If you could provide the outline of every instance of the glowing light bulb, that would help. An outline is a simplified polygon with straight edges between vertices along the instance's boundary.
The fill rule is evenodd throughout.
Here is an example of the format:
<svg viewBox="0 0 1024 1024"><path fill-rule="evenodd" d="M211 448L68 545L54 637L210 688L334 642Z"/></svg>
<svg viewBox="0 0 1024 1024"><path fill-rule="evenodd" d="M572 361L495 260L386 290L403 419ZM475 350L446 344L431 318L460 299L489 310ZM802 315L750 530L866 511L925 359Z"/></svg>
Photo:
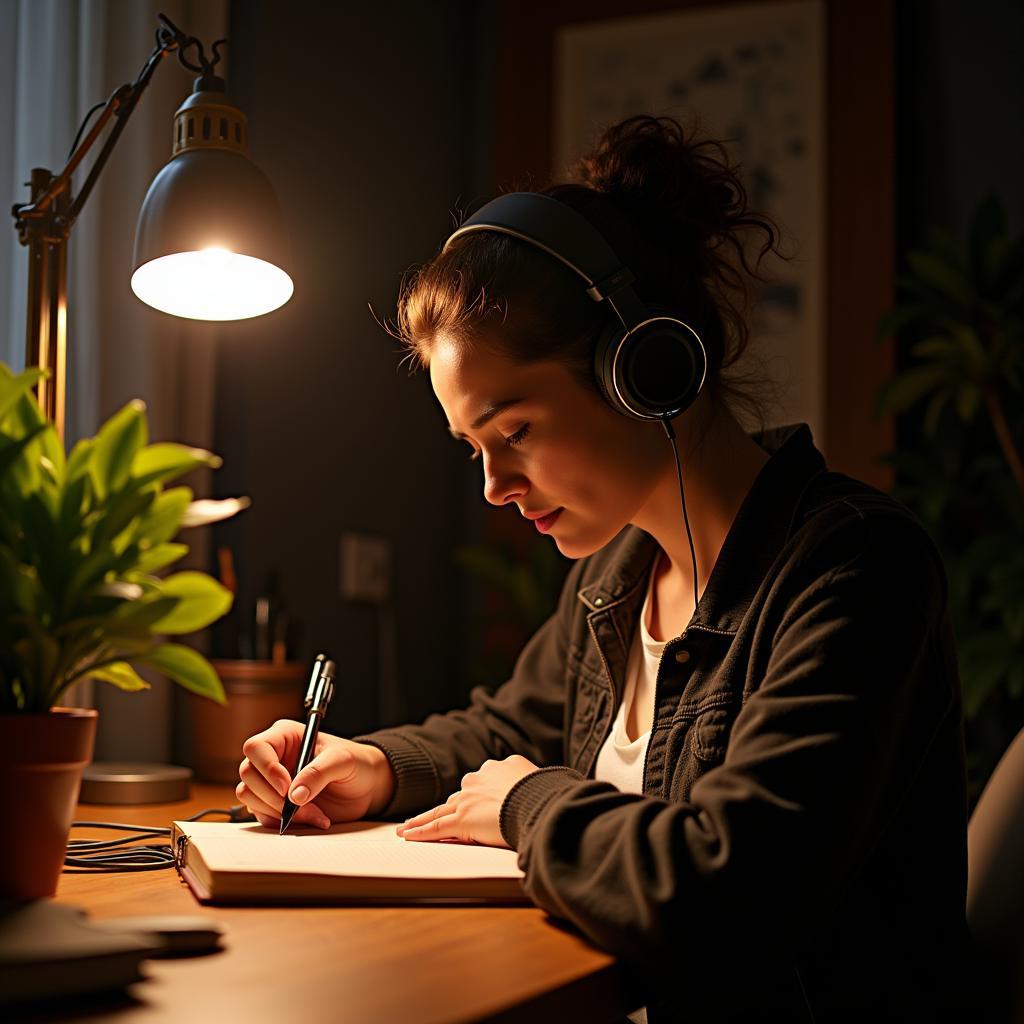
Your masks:
<svg viewBox="0 0 1024 1024"><path fill-rule="evenodd" d="M198 251L175 253L157 258L140 265L132 275L131 287L139 299L158 310L181 317L218 321L245 319L262 315L280 307L291 298L294 288L292 280L284 271L268 262L215 246Z"/></svg>

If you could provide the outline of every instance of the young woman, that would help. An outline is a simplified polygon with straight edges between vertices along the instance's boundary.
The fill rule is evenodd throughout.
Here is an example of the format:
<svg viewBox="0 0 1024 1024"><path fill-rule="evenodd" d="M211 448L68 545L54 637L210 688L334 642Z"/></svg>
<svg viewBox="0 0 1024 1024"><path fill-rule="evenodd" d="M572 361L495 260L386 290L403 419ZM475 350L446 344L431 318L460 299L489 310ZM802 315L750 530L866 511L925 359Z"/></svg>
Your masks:
<svg viewBox="0 0 1024 1024"><path fill-rule="evenodd" d="M760 235L762 257L777 242L772 223L753 212L721 145L694 141L672 120L637 117L610 128L571 184L485 206L402 290L399 333L428 373L451 430L482 466L486 500L514 507L574 561L555 613L524 648L511 679L493 693L477 688L467 709L352 740L321 734L316 758L294 781L281 763L295 760L303 726L282 721L246 742L237 793L264 824L276 826L285 793L300 807L295 820L315 824L378 816L405 818L398 831L409 841L456 839L517 849L529 897L629 964L640 983L650 1020L810 1020L955 1019L969 959L964 911L966 814L960 699L942 566L931 542L905 507L866 485L828 470L805 425L746 434L734 414L758 396L731 371L748 340L743 315L750 235Z"/></svg>

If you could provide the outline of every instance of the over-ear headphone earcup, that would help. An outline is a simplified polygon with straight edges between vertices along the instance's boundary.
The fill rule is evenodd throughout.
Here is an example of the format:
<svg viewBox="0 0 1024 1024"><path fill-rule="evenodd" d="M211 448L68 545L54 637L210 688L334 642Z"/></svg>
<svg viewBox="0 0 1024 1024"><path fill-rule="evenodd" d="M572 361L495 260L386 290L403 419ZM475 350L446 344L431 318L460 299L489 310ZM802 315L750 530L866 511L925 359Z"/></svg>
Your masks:
<svg viewBox="0 0 1024 1024"><path fill-rule="evenodd" d="M678 415L692 404L702 387L707 368L706 353L696 333L683 322L669 315L655 315L628 333L616 324L602 335L595 350L594 371L599 387L612 407L624 415L638 419L659 419Z"/></svg>
<svg viewBox="0 0 1024 1024"><path fill-rule="evenodd" d="M632 417L632 412L624 406L617 396L613 380L613 362L621 341L627 331L618 322L608 322L598 339L594 352L594 377L601 393L610 406L621 414Z"/></svg>

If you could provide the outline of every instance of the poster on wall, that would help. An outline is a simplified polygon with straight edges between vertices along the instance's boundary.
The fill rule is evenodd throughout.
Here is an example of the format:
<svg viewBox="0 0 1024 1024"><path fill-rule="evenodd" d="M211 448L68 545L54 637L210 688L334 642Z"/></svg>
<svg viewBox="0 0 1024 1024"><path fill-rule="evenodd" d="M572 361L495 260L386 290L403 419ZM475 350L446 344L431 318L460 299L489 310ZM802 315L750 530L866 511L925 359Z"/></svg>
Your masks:
<svg viewBox="0 0 1024 1024"><path fill-rule="evenodd" d="M701 135L723 141L744 182L752 208L767 212L782 229L782 250L790 259L766 258L761 267L770 281L756 285L749 352L735 369L766 374L776 386L778 398L766 411L768 425L809 422L819 447L823 445L823 347L825 210L824 109L824 15L821 0L787 0L780 2L720 5L565 26L555 36L554 173L561 177L608 125L636 113L676 117L688 130L697 123Z"/></svg>

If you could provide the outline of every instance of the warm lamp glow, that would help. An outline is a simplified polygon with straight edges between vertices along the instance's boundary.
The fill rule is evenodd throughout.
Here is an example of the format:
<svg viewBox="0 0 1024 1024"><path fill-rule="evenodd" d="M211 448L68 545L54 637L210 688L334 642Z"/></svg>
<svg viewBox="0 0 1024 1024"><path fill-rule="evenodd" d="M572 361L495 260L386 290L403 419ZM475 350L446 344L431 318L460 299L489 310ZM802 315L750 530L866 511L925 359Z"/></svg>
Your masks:
<svg viewBox="0 0 1024 1024"><path fill-rule="evenodd" d="M181 317L219 321L245 319L265 314L283 305L293 294L293 281L283 270L263 260L217 248L208 248L201 251L175 253L148 261L136 269L131 280L132 289L139 299L158 310Z"/></svg>

